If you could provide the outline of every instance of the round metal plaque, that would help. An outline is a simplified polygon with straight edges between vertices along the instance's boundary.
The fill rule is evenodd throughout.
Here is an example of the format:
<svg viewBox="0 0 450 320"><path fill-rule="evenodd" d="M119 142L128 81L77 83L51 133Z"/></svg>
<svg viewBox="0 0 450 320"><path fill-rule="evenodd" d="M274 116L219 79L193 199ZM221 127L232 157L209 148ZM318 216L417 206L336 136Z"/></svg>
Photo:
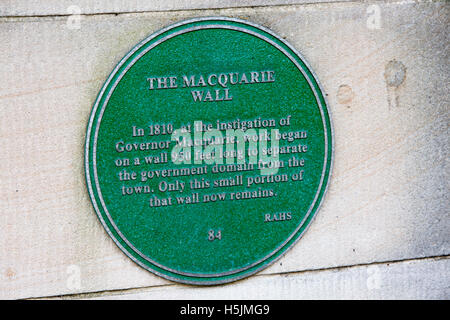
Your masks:
<svg viewBox="0 0 450 320"><path fill-rule="evenodd" d="M85 157L87 187L95 210L103 226L120 249L139 265L160 276L179 282L197 284L214 284L228 282L248 276L267 266L284 253L301 237L319 209L330 178L333 148L330 118L322 91L310 68L294 48L272 32L260 26L241 20L220 17L194 19L174 24L148 37L132 49L117 65L104 84L94 104L87 130Z"/></svg>

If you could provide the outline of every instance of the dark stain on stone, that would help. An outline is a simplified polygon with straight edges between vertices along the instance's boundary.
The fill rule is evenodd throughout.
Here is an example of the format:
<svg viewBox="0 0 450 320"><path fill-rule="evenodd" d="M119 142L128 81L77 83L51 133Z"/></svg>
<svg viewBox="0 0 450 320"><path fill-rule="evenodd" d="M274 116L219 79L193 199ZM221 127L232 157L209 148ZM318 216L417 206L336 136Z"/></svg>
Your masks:
<svg viewBox="0 0 450 320"><path fill-rule="evenodd" d="M395 59L390 61L386 64L385 69L384 75L386 83L388 86L397 88L398 87L404 82L406 75L406 68L402 62L396 61Z"/></svg>

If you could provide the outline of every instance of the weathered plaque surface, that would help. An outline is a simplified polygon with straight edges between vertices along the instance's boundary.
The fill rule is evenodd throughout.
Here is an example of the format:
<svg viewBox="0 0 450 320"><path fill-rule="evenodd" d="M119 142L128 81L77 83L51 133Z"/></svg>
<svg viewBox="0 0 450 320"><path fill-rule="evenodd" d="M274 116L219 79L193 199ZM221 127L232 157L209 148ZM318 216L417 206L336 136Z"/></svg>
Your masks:
<svg viewBox="0 0 450 320"><path fill-rule="evenodd" d="M120 61L106 81L95 102L87 129L85 160L87 185L94 208L105 229L122 251L139 265L163 277L184 283L215 284L236 280L257 272L278 258L300 238L318 211L329 181L333 151L331 123L325 100L313 73L294 48L267 29L245 21L227 18L200 18L177 23L150 36L141 42Z"/></svg>

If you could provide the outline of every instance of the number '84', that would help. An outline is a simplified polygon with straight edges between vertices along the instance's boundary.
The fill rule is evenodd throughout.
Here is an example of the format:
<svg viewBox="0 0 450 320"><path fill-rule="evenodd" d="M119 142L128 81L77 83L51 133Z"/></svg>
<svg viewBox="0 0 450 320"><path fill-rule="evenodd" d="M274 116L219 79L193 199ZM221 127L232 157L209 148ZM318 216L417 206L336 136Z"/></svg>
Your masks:
<svg viewBox="0 0 450 320"><path fill-rule="evenodd" d="M221 230L218 230L216 231L212 229L211 228L208 232L208 239L209 241L213 241L217 239L220 240L221 240Z"/></svg>

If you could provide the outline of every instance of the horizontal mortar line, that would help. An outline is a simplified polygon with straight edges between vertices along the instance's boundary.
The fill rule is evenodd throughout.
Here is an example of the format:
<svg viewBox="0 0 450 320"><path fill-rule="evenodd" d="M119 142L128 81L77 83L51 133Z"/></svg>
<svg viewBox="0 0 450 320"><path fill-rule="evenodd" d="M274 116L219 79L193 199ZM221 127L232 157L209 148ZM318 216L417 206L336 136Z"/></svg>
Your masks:
<svg viewBox="0 0 450 320"><path fill-rule="evenodd" d="M355 66L359 66L363 63L366 63L367 59L372 56L380 52L393 45L399 45L399 41L405 42L403 41L411 40L408 33L415 30L415 25L406 28L406 30L402 31L397 35L385 41L379 45L374 49L360 57L348 64L343 66L336 70L331 73L324 73L324 76L331 77L341 74L343 71L347 70L351 67ZM443 11L448 7L443 7L430 14L427 14L423 17L421 17L423 22L425 18L428 23L428 20L439 18L446 15L446 11L440 14L441 9ZM367 76L367 72L365 75Z"/></svg>
<svg viewBox="0 0 450 320"><path fill-rule="evenodd" d="M219 10L242 9L262 8L269 7L287 7L309 5L315 4L346 3L359 2L357 1L338 1L334 2L311 2L300 4L296 3L290 4L260 5L248 6L242 5L244 6L217 7L190 8L178 9L165 9L149 10L127 11L121 11L113 12L115 11L101 12L84 13L76 14L62 13L34 15L0 15L0 18L34 18L57 17L67 17L76 15L79 16L85 16L108 15L125 15L130 14L153 13L164 13L171 12L175 13L180 12L210 11Z"/></svg>
<svg viewBox="0 0 450 320"><path fill-rule="evenodd" d="M15 93L11 94L0 95L0 99L9 98L25 95L38 93L42 91L46 91L54 89L58 89L80 84L96 81L103 80L99 78L97 79L92 79L86 80L79 82L57 86L37 89L32 91ZM384 47L389 46L397 40L401 38L406 39L407 37L406 33L413 28L408 29L395 38L385 43L368 54L360 58L356 64L357 65L362 61L377 52ZM331 74L333 76L341 72L346 69L350 66L354 66L356 62L352 62L351 64L343 67L338 71ZM109 14L118 15L122 13L97 13L107 15ZM406 4L409 1L415 1L418 3L423 2L420 0L407 0ZM392 3L401 3L404 1L393 0ZM434 18L435 13L433 13L426 18ZM298 4L291 4L289 5L278 5L281 6L294 6ZM157 11L142 11L142 13L149 12L159 12ZM91 14L84 14L87 15L98 15L95 13ZM352 3L350 2L342 2L342 1L338 3ZM21 17L27 17L25 16L16 16L16 18ZM439 17L443 16L445 13L437 16ZM334 2L322 2L325 3L336 3ZM68 15L59 15L62 16L71 16L67 14ZM178 10L181 11L187 11L185 10ZM440 0L435 2L441 2ZM319 2L314 4L320 4ZM223 9L229 9L228 7ZM191 10L197 10L196 8ZM210 10L216 10L215 8ZM167 12L165 11L159 11L162 12ZM50 15L46 17L51 17ZM439 14L439 11L436 13ZM0 19L2 18L0 15ZM47 16L40 16L45 17Z"/></svg>
<svg viewBox="0 0 450 320"><path fill-rule="evenodd" d="M96 81L103 80L100 78L96 79L92 79L86 80L79 82L57 86L37 89L32 91L15 93L11 94L0 95L0 99L9 98L25 95L38 93L42 91L46 91L54 89L58 89L80 84ZM395 42L399 39L403 38L402 40L406 39L407 37L406 33L410 31L413 28L409 28L394 39L385 42L385 43L368 54L358 59L357 63L353 62L349 65L343 67L342 66L340 70L329 75L333 76L337 74L342 72L342 70L346 69L350 66L359 65L359 62L363 61L381 49L390 45ZM433 12L430 16L427 16L427 18L434 18L434 14L439 14L439 10L437 13ZM118 15L122 13L98 13L101 14L107 15L109 14ZM411 3L407 1L415 1L419 3L423 1L419 0L407 0L406 4L407 3ZM404 1L393 0L392 3L401 3ZM294 6L298 4L291 4L289 5L278 5L281 6ZM144 12L159 12L157 11L141 11ZM338 3L352 3L348 2L342 1ZM91 14L85 14L88 15L98 15L95 13ZM439 17L443 16L445 13L437 16ZM336 3L334 2L322 2L325 3ZM59 15L62 16L71 16L67 14L68 15ZM178 10L181 11L187 11L185 10ZM357 2L356 0L351 2ZM440 0L435 2L441 2ZM314 4L320 4L319 2ZM197 10L196 8L191 10ZM216 10L215 8L210 10ZM160 12L166 12L165 10ZM50 17L50 15L46 17Z"/></svg>
<svg viewBox="0 0 450 320"><path fill-rule="evenodd" d="M348 3L356 3L360 2L356 0L350 1L346 1L344 0L342 1L309 2L301 3L279 4L244 5L240 6L218 7L185 8L177 9L165 9L149 10L127 11L96 12L88 13L73 14L65 13L55 14L25 15L0 15L0 18L32 18L55 17L66 17L76 15L84 16L107 15L119 15L123 14L144 13L154 13L177 12L204 11L213 10L244 9L258 8L271 7L287 7L308 5L321 4ZM377 0L373 0L374 2Z"/></svg>
<svg viewBox="0 0 450 320"><path fill-rule="evenodd" d="M412 30L412 26L393 39L387 41L377 48L368 54L360 58L355 62L343 67L337 71L330 74L324 74L328 77L333 77L340 73L344 70L359 64L363 61L380 50L384 50L384 48L389 46L393 43L398 43L399 38L402 41L408 38L408 32ZM405 137L401 137L396 140L388 149L392 148L397 144L402 142L410 136L409 134ZM432 18L436 18L435 15L439 18L446 14L439 15L440 11L436 11L438 12L434 12L428 16L426 16L427 20ZM435 121L444 114L439 113L438 115L429 122L430 124ZM420 127L415 129L413 133L419 130L424 128L428 124L426 123ZM354 169L360 165L360 162L358 164L346 169L346 171ZM375 155L375 157L379 155L387 150L386 148ZM373 156L364 159L363 162L369 161ZM362 76L367 78L368 73Z"/></svg>
<svg viewBox="0 0 450 320"><path fill-rule="evenodd" d="M239 283L254 278L265 277L282 276L297 275L307 273L319 273L324 271L328 271L348 269L371 266L391 264L396 264L420 261L429 261L444 260L450 258L450 254L424 257L411 258L395 260L390 260L356 264L352 265L346 265L326 268L308 269L296 271L276 272L274 273L258 274L227 284ZM23 298L24 299L80 299L95 298L109 295L114 296L144 292L152 289L177 286L179 287L195 289L212 288L209 286L203 286L187 285L173 282L175 283L155 285L140 287L121 289L116 289L100 291L96 291L79 293L48 296ZM226 283L222 287L227 285Z"/></svg>
<svg viewBox="0 0 450 320"><path fill-rule="evenodd" d="M282 275L282 276L299 274L306 273L317 273L325 271L341 270L345 269L349 269L363 267L382 265L397 264L412 262L444 260L450 258L450 254L446 254L442 255L424 257L410 258L394 260L379 261L368 263L362 263L351 265L346 265L327 268L309 269L302 270L298 271L292 271L280 272L267 274L263 274L260 276L271 276Z"/></svg>
<svg viewBox="0 0 450 320"><path fill-rule="evenodd" d="M382 3L378 0L371 0L361 3L361 1L355 0L351 0L347 1L343 0L337 1L310 2L300 3L269 4L267 4L220 7L183 8L179 9L167 9L147 10L125 11L116 11L83 13L75 14L65 13L43 14L4 15L0 14L0 19L4 18L8 19L21 18L35 18L58 17L81 16L112 15L118 15L140 13L151 13L184 12L206 11L221 10L225 10L261 8L272 8L287 7L304 6L319 5L342 4L355 4L366 5L377 4L381 5L386 4L393 4L397 3L399 4L422 3L437 3L441 2L445 4L446 0L427 0L429 1L421 0L407 0L403 1L395 0L386 0Z"/></svg>

